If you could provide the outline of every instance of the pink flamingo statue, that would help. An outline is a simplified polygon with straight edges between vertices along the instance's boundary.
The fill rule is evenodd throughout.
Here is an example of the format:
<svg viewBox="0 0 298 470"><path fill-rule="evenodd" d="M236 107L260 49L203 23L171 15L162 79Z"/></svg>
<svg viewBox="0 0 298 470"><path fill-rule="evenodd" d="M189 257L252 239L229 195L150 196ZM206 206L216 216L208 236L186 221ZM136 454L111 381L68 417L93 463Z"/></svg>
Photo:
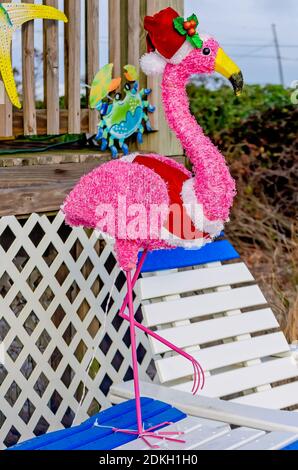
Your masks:
<svg viewBox="0 0 298 470"><path fill-rule="evenodd" d="M148 53L141 58L141 66L146 74L163 74L162 95L165 113L171 128L176 134L193 165L194 176L183 166L165 157L154 154L145 155L135 154L105 164L83 177L67 198L63 207L67 223L73 226L83 226L96 229L115 240L115 250L119 265L127 274L127 294L120 312L121 317L130 322L131 344L136 404L137 430L114 430L138 436L150 445L148 438L184 441L158 429L170 423L163 423L153 428L145 429L142 417L136 347L135 328L140 329L190 361L194 368L194 395L204 384L204 375L202 367L193 357L137 322L134 317L132 291L141 271L147 252L157 249L169 249L179 246L198 249L218 236L229 218L230 210L236 193L234 181L231 177L223 156L199 126L190 112L186 88L189 77L194 74L219 72L231 81L237 96L242 92L243 78L240 70L224 52L214 38L199 36L196 29L198 22L195 15L185 20L170 7L151 17L145 17L145 28L147 32ZM161 208L157 224L152 222L152 208ZM142 250L143 254L138 264L138 254ZM124 313L128 305L129 315ZM136 211L139 215L136 224ZM133 278L132 271L136 269Z"/></svg>

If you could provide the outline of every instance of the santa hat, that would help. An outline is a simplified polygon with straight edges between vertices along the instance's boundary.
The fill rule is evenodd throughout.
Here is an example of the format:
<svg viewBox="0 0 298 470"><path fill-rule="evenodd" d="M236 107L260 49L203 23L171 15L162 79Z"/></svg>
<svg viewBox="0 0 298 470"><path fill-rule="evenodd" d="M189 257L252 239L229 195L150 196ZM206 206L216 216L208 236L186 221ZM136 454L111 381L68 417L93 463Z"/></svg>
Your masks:
<svg viewBox="0 0 298 470"><path fill-rule="evenodd" d="M185 21L174 9L169 7L152 16L146 16L144 22L144 29L148 32L147 39L147 53L141 59L141 67L146 75L157 75L163 73L165 67L167 63L178 64L192 51L194 47L202 47L202 42L196 31L198 23L197 17L193 15ZM187 22L193 24L186 29Z"/></svg>

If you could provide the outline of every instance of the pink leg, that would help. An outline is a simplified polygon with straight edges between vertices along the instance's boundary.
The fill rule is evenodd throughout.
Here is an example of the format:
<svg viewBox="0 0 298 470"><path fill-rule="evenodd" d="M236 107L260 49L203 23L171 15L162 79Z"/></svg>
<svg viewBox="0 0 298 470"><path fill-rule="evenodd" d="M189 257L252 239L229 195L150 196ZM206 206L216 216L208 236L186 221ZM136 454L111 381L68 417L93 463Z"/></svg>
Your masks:
<svg viewBox="0 0 298 470"><path fill-rule="evenodd" d="M156 333L147 328L143 325L135 321L133 316L134 326L138 328L147 334L176 352L180 355L184 357L192 363L194 370L194 382L192 391L194 395L197 393L200 388L203 389L205 382L205 375L203 370L200 364L190 355L170 342L166 340ZM138 279L147 255L147 251L144 252L139 263L131 284L131 289L133 289ZM130 321L130 316L125 315L124 312L128 304L128 294L124 300L123 304L120 310L119 314L124 320Z"/></svg>
<svg viewBox="0 0 298 470"><path fill-rule="evenodd" d="M173 423L165 422L146 430L144 429L142 417L140 393L138 369L137 354L136 344L135 325L133 301L133 289L132 285L131 272L127 270L127 288L128 292L127 297L128 301L130 330L132 357L134 381L134 386L136 407L137 425L137 430L121 429L114 428L113 432L121 432L130 435L134 435L140 437L150 448L157 448L149 443L148 438L153 438L159 440L164 440L181 443L186 442L176 437L182 434L178 432L158 432L154 433L154 431L162 427L167 426Z"/></svg>
<svg viewBox="0 0 298 470"><path fill-rule="evenodd" d="M128 305L129 309L130 333L131 341L132 359L133 367L134 383L134 387L136 404L137 426L139 435L143 434L143 425L141 408L140 395L139 379L138 370L137 353L136 346L135 323L134 315L133 298L133 290L131 277L131 273L129 270L127 273Z"/></svg>

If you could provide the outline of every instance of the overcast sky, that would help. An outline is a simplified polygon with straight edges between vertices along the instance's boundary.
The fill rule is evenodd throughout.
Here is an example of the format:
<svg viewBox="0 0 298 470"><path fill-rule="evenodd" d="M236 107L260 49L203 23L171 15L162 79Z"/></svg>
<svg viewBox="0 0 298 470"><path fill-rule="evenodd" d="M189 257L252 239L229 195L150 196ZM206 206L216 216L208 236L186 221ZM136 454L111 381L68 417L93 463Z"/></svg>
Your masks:
<svg viewBox="0 0 298 470"><path fill-rule="evenodd" d="M279 83L279 77L275 51L274 47L268 47L258 48L258 46L273 46L272 24L276 23L280 45L284 46L295 45L296 47L281 47L281 54L284 58L283 63L286 85L290 86L294 80L298 80L298 0L185 0L186 15L196 12L200 20L201 29L215 37L229 54L238 64L242 68L247 83Z"/></svg>
<svg viewBox="0 0 298 470"><path fill-rule="evenodd" d="M298 79L298 0L185 0L185 15L189 15L195 12L199 17L201 31L208 33L215 37L229 54L242 69L247 83L279 83L279 76L275 50L273 44L272 22L276 24L280 43L286 85L290 86L293 81ZM100 53L100 59L101 65L107 64L108 58L108 0L100 0L101 4ZM20 68L21 47L20 32L18 32L14 40L14 65ZM35 37L35 47L41 50L42 36L42 21L37 21ZM63 24L59 23L61 42L63 38ZM63 50L61 46L60 51L60 62L63 62ZM61 84L63 81L63 69L61 66L60 71ZM82 39L82 51L85 46L84 39ZM63 9L63 0L59 0L60 5ZM82 56L82 69L84 66L84 61ZM41 3L41 0L36 0L36 3ZM60 91L63 95L63 85Z"/></svg>

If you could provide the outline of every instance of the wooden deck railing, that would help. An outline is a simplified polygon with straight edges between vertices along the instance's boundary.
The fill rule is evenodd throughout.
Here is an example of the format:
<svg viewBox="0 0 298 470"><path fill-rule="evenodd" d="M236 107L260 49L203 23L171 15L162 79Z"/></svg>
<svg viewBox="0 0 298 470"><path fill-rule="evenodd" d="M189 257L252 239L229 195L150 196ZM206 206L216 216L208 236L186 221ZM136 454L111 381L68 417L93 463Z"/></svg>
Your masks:
<svg viewBox="0 0 298 470"><path fill-rule="evenodd" d="M101 11L100 0L64 0L64 8L70 22L64 26L65 109L59 109L59 50L58 23L53 21L43 21L44 90L43 109L36 109L35 94L34 59L34 34L35 22L24 24L22 31L22 97L23 107L21 111L12 108L6 95L4 99L4 104L0 104L0 137L10 137L20 135L52 135L67 133L95 132L98 118L96 112L81 107L81 95L83 91L81 85L81 55L85 53L86 71L85 82L90 84L99 67L99 59L102 47L107 47L100 43L99 27ZM145 50L145 33L142 27L143 19L146 14L152 14L162 8L170 5L183 12L183 0L109 0L109 60L115 64L115 74L121 74L123 66L128 63L137 64L140 56ZM158 119L163 110L159 109L152 118L154 128L167 135L152 136L145 148L162 151L169 154L182 154L176 141L168 131L164 119ZM150 86L154 89L152 101L156 103L160 102L158 79L148 80L141 73L141 84ZM59 0L44 0L43 3L55 7L59 6ZM82 30L82 14L86 19L86 29ZM81 37L85 38L86 50L82 50ZM34 0L22 0L28 3L34 3ZM88 88L85 93L88 99Z"/></svg>
<svg viewBox="0 0 298 470"><path fill-rule="evenodd" d="M85 0L84 4L77 0L65 0L64 5L70 21L66 28L61 24L59 28L59 33L65 30L64 44L65 60L65 109L59 109L59 45L57 22L43 21L44 36L44 109L37 109L34 97L34 76L33 23L24 27L22 40L26 45L23 54L23 68L22 81L24 93L22 110L13 109L6 95L1 99L1 78L0 82L0 148L1 137L8 138L26 134L38 135L81 132L90 133L95 132L98 119L97 113L81 107L80 96L80 54L86 54L86 77L81 77L86 83L90 83L99 66L99 56L108 45L99 43L99 33L100 17L102 13L100 0ZM110 159L110 154L88 149L79 152L53 151L47 153L8 155L0 157L0 190L1 198L0 217L8 215L22 216L33 213L47 213L57 211L68 193L82 175ZM115 65L115 74L121 74L123 66L129 63L137 64L146 47L145 34L142 25L145 14L151 14L169 5L183 13L183 0L109 0L109 58ZM160 89L160 78L148 79L141 73L140 81L142 86L147 86L153 89L151 101L157 106L157 111L151 117L153 127L159 131L144 135L145 141L142 146L132 145L131 151L151 151L174 157L177 161L185 162L180 144L168 128L161 104ZM82 42L79 38L86 34L86 51L81 49ZM82 27L81 14L86 14L86 30ZM47 4L56 6L61 3L56 0L46 0Z"/></svg>

